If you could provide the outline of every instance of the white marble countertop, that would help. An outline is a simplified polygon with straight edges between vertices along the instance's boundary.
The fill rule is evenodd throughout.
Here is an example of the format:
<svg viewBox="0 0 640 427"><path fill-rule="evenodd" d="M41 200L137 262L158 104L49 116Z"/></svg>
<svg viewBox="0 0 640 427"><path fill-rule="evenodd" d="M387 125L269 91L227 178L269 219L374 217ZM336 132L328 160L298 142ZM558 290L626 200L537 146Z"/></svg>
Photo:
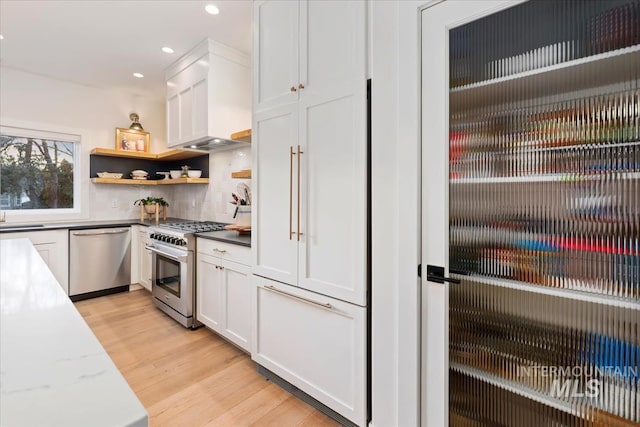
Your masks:
<svg viewBox="0 0 640 427"><path fill-rule="evenodd" d="M106 426L148 426L148 417L144 408L91 330L62 289L42 259L27 239L0 240L0 423L1 427L48 426Z"/></svg>

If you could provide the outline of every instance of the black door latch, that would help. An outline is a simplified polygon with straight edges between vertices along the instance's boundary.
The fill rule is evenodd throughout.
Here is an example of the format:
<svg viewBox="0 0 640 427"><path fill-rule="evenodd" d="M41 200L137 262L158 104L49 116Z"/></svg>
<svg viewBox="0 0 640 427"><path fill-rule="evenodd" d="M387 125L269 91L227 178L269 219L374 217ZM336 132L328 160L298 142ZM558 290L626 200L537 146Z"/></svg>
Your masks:
<svg viewBox="0 0 640 427"><path fill-rule="evenodd" d="M436 283L444 284L446 282L453 284L459 284L462 282L458 279L444 277L444 267L435 266L431 265L427 265L427 280ZM419 273L421 269L419 266Z"/></svg>

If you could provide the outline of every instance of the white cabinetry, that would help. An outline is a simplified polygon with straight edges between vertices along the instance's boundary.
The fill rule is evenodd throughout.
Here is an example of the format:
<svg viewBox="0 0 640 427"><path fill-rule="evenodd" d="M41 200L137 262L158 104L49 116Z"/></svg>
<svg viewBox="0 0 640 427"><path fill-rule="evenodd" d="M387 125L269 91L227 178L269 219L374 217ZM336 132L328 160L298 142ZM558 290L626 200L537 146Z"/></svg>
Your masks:
<svg viewBox="0 0 640 427"><path fill-rule="evenodd" d="M361 305L366 305L367 183L367 164L366 111L367 99L365 29L366 19L365 2L283 1L255 2L254 79L253 155L256 160L254 170L254 269L252 273ZM292 33L295 43L292 52L281 53L279 61L273 61L268 53L278 49L277 40L290 40Z"/></svg>
<svg viewBox="0 0 640 427"><path fill-rule="evenodd" d="M141 285L150 292L151 290L151 260L152 254L146 247L150 242L149 234L150 234L148 226L132 225L132 238L131 251L132 255L131 270L131 283L137 283Z"/></svg>
<svg viewBox="0 0 640 427"><path fill-rule="evenodd" d="M255 329L252 358L258 363L299 388L311 396L358 425L365 425L366 421L366 308L254 276L255 286Z"/></svg>
<svg viewBox="0 0 640 427"><path fill-rule="evenodd" d="M69 244L68 229L61 229L59 230L53 230L26 232L4 233L0 233L0 240L26 238L30 240L49 268L60 285L68 295L69 269Z"/></svg>
<svg viewBox="0 0 640 427"><path fill-rule="evenodd" d="M167 97L166 101L167 121L167 146L172 147L191 143L195 144L215 138L228 139L232 133L250 127L251 119L251 108L250 61L247 55L211 40L205 40L186 54L166 70Z"/></svg>
<svg viewBox="0 0 640 427"><path fill-rule="evenodd" d="M250 248L206 239L198 238L196 260L197 264L196 307L196 316L197 320L246 351L251 351L251 296L250 267L246 264L250 258Z"/></svg>

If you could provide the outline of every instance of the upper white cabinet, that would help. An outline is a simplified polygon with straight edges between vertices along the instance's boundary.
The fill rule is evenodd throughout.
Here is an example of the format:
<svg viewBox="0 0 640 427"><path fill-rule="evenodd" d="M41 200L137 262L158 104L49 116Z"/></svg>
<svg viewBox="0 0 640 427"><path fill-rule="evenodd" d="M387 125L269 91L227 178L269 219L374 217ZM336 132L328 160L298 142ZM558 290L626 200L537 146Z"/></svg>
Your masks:
<svg viewBox="0 0 640 427"><path fill-rule="evenodd" d="M26 238L30 240L35 248L47 265L64 291L68 294L69 272L69 241L67 228L66 229L53 230L22 232L12 232L0 233L0 240Z"/></svg>
<svg viewBox="0 0 640 427"><path fill-rule="evenodd" d="M299 1L264 1L256 2L254 8L254 70L254 105L256 111L276 105L297 101L298 97L299 73Z"/></svg>
<svg viewBox="0 0 640 427"><path fill-rule="evenodd" d="M363 306L366 302L367 187L367 145L366 122L367 91L366 70L366 5L364 1L274 1L258 1L254 5L254 114L253 121L254 191L253 238L255 274ZM278 49L288 51L277 53L279 60L272 60L269 53ZM296 42L288 49L283 49L292 39Z"/></svg>
<svg viewBox="0 0 640 427"><path fill-rule="evenodd" d="M250 60L248 55L211 40L204 40L166 70L167 94L166 102L167 122L167 146L172 147L201 143L215 138L230 139L231 134L250 127L251 119L251 91Z"/></svg>

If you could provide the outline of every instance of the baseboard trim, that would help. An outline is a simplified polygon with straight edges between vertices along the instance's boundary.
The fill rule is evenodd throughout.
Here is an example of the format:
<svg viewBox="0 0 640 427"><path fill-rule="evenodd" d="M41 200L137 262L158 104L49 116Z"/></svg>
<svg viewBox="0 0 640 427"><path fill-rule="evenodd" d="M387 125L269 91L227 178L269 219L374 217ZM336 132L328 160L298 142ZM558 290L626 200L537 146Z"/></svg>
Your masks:
<svg viewBox="0 0 640 427"><path fill-rule="evenodd" d="M258 373L282 388L318 410L342 425L346 427L357 427L359 426L309 395L292 384L288 382L269 370L258 364L256 364Z"/></svg>

